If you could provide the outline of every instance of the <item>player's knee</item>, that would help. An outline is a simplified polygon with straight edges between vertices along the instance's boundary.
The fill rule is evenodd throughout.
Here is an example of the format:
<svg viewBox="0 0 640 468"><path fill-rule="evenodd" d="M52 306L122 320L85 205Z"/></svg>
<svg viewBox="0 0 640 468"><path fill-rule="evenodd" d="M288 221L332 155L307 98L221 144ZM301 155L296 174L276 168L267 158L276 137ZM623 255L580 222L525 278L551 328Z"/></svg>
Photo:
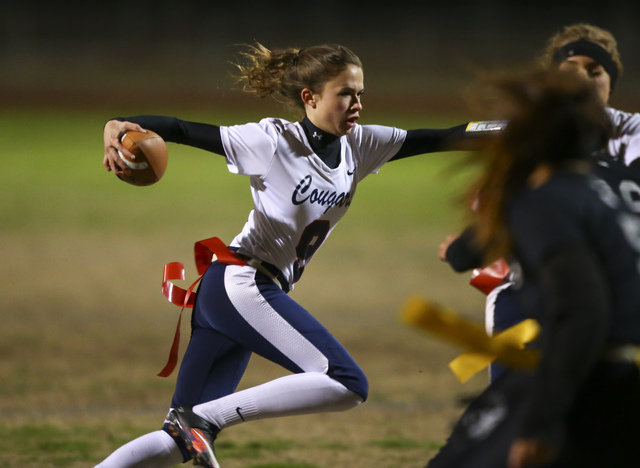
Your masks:
<svg viewBox="0 0 640 468"><path fill-rule="evenodd" d="M346 373L330 372L329 375L343 385L355 395L354 399L352 401L354 407L367 400L369 389L368 379L360 368L350 369L350 372Z"/></svg>
<svg viewBox="0 0 640 468"><path fill-rule="evenodd" d="M351 409L363 403L365 398L358 394L350 390L348 390L347 394L344 395L342 401L342 405L340 409L344 411Z"/></svg>

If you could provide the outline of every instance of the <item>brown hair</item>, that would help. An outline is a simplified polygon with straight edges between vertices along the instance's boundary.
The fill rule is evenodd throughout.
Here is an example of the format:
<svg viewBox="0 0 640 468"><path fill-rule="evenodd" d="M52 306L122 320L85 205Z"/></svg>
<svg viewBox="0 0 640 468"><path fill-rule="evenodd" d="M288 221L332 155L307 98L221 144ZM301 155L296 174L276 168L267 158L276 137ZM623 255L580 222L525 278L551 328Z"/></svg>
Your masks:
<svg viewBox="0 0 640 468"><path fill-rule="evenodd" d="M553 170L572 160L587 159L593 152L605 147L609 134L610 120L593 87L588 83L570 74L553 71L538 70L523 76L506 76L494 78L488 89L494 89L505 109L503 114L508 123L504 132L492 141L491 145L477 155L483 167L472 192L478 199L475 224L479 246L487 253L485 260L491 261L508 254L511 249L511 241L505 221L505 211L508 203L516 193L527 185L529 176L543 163Z"/></svg>
<svg viewBox="0 0 640 468"><path fill-rule="evenodd" d="M293 109L305 109L301 97L301 92L305 87L316 93L320 93L327 82L344 71L348 66L352 65L362 68L362 64L358 56L346 47L339 45L321 45L300 49L295 48L271 50L257 42L255 46L247 45L247 51L240 54L247 60L246 64L237 64L240 74L238 80L243 90L261 97L272 96L278 101Z"/></svg>
<svg viewBox="0 0 640 468"><path fill-rule="evenodd" d="M588 41L599 45L609 53L618 70L618 76L622 76L623 68L615 37L608 31L593 25L585 23L579 23L572 25L566 26L559 32L550 38L540 57L540 61L543 67L548 68L552 68L554 54L561 48L567 44L577 41L582 40Z"/></svg>

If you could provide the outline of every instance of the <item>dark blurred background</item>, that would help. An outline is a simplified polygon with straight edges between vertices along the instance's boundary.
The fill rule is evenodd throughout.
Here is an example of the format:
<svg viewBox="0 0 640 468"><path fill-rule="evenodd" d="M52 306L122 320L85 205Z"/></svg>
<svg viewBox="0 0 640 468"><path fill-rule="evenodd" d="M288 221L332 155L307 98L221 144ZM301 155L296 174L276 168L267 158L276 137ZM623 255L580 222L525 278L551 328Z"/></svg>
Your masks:
<svg viewBox="0 0 640 468"><path fill-rule="evenodd" d="M500 0L470 1L345 1L327 0L323 2L247 1L218 2L205 0L104 2L57 1L47 3L28 1L5 1L0 19L0 99L5 107L19 106L134 107L141 111L179 106L205 109L223 105L243 105L246 101L233 87L233 64L242 43L260 42L269 47L302 47L325 42L344 43L361 56L366 70L367 105L375 104L377 110L393 112L454 112L464 109L463 91L473 82L473 68L489 70L506 67L518 67L531 62L542 49L547 39L564 25L588 21L611 31L618 41L625 70L610 104L617 108L640 111L640 101L637 87L640 70L640 1L612 0L598 2L549 0L525 2Z"/></svg>

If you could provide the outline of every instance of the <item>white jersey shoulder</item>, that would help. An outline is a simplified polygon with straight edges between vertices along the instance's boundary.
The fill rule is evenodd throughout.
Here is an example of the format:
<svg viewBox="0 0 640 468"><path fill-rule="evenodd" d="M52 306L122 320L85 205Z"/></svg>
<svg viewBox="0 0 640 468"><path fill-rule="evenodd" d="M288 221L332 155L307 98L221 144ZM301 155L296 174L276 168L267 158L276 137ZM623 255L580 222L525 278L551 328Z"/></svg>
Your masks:
<svg viewBox="0 0 640 468"><path fill-rule="evenodd" d="M632 164L636 159L640 158L640 113L632 113L619 110L608 107L606 110L610 117L613 125L613 133L608 144L608 151L609 155L618 161L628 166Z"/></svg>
<svg viewBox="0 0 640 468"><path fill-rule="evenodd" d="M220 128L229 172L249 176L254 206L242 231L232 242L241 252L274 265L280 269L291 284L297 281L308 262L346 212L355 194L356 184L367 175L378 171L380 167L397 153L406 137L406 131L392 127L369 125L356 125L349 135L341 137L341 159L337 168L330 168L313 152L300 123L276 118L267 118L258 122Z"/></svg>
<svg viewBox="0 0 640 468"><path fill-rule="evenodd" d="M230 172L243 175L259 175L266 172L272 159L275 155L279 140L282 134L286 132L292 133L301 139L303 131L299 124L292 123L283 119L271 118L264 118L260 122L229 126L221 126L221 135L227 158L227 162Z"/></svg>
<svg viewBox="0 0 640 468"><path fill-rule="evenodd" d="M349 151L353 152L354 163L358 165L358 175L362 178L372 173L377 173L383 164L389 161L399 150L406 138L407 131L398 128L378 125L356 125L352 132L343 138Z"/></svg>

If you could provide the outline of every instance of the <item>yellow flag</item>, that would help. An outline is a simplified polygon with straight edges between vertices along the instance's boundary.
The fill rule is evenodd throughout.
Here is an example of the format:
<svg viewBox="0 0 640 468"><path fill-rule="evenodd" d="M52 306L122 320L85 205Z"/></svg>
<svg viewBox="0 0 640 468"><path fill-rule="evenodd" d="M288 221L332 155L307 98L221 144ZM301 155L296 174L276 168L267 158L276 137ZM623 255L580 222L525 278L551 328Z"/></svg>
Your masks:
<svg viewBox="0 0 640 468"><path fill-rule="evenodd" d="M532 319L528 319L506 330L495 336L488 336L483 326L461 318L454 309L433 302L424 297L414 296L409 299L402 312L402 321L421 328L467 350L467 351L450 363L450 368L462 383L486 367L495 360L502 362L513 368L528 369L535 367L539 359L538 350L525 350L525 345L533 340L538 336L540 328L538 323Z"/></svg>

